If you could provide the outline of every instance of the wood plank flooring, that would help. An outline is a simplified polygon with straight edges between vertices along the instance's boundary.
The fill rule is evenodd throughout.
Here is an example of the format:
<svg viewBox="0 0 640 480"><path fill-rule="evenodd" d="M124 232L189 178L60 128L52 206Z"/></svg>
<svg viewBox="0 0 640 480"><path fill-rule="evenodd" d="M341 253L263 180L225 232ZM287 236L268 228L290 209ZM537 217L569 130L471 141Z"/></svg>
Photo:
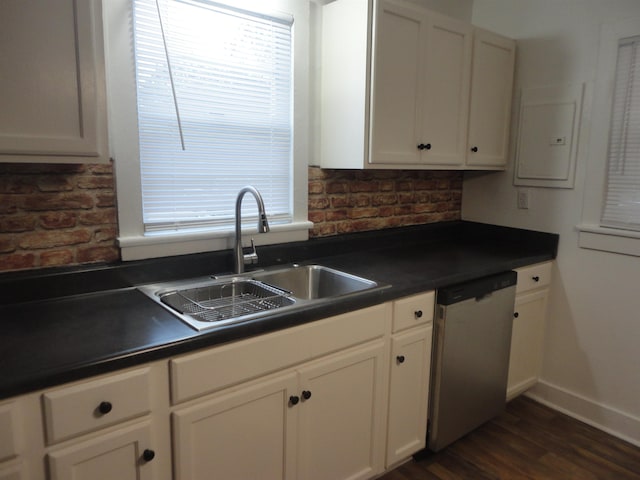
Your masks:
<svg viewBox="0 0 640 480"><path fill-rule="evenodd" d="M527 398L521 396L509 403L505 413L437 453L429 453L402 465L381 477L380 480L456 480L515 479L640 480L640 448L609 435Z"/></svg>

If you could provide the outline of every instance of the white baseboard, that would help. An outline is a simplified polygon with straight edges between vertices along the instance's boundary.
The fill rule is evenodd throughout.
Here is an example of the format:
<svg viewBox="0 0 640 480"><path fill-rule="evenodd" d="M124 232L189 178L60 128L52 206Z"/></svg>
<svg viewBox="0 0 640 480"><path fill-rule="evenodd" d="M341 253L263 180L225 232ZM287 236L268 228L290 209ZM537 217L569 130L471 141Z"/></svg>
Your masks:
<svg viewBox="0 0 640 480"><path fill-rule="evenodd" d="M534 387L527 391L525 395L541 403L614 436L640 447L640 418L599 403L593 400L546 382L540 380Z"/></svg>

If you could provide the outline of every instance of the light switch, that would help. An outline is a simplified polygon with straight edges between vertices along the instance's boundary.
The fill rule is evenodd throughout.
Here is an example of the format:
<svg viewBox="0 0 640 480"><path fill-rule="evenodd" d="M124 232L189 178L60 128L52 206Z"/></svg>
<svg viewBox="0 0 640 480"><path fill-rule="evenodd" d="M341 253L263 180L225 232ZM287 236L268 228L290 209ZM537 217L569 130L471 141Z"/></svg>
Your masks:
<svg viewBox="0 0 640 480"><path fill-rule="evenodd" d="M518 189L517 192L517 205L518 209L528 209L529 207L529 199L530 201L529 189Z"/></svg>

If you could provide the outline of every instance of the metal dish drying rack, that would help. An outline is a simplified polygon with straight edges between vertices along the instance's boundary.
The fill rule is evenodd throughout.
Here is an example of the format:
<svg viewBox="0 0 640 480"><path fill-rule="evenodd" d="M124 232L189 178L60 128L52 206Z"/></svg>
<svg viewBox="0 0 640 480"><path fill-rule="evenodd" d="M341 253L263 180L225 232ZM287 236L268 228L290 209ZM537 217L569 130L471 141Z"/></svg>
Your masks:
<svg viewBox="0 0 640 480"><path fill-rule="evenodd" d="M218 322L245 316L290 305L295 302L290 293L267 284L253 280L245 280L241 281L170 292L161 297L161 301L182 313L193 317L201 321L210 322Z"/></svg>

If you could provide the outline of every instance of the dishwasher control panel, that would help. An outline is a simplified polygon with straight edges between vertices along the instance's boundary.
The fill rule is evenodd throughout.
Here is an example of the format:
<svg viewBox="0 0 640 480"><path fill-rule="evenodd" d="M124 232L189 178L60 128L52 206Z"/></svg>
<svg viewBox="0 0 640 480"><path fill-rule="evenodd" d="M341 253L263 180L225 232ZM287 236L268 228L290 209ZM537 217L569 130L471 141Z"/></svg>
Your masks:
<svg viewBox="0 0 640 480"><path fill-rule="evenodd" d="M494 291L503 289L517 284L517 273L514 271L508 271L497 274L439 289L437 295L437 304L442 305L448 305L462 301L471 298L480 298Z"/></svg>

